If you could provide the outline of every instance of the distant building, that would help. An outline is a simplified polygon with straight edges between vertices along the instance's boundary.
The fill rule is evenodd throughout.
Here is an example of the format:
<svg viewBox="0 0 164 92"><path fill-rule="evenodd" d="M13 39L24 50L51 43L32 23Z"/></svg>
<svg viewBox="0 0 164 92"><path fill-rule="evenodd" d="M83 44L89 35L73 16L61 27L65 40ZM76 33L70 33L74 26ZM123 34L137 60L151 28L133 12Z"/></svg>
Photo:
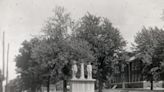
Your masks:
<svg viewBox="0 0 164 92"><path fill-rule="evenodd" d="M110 82L111 82L111 87L115 87L114 86L117 88L148 88L150 87L150 83L144 80L142 72L143 66L143 65L142 61L138 59L133 56L129 59L129 60L127 64L123 65L116 64L115 67L113 76ZM160 82L154 82L154 88L164 88L164 82L162 81L158 81Z"/></svg>

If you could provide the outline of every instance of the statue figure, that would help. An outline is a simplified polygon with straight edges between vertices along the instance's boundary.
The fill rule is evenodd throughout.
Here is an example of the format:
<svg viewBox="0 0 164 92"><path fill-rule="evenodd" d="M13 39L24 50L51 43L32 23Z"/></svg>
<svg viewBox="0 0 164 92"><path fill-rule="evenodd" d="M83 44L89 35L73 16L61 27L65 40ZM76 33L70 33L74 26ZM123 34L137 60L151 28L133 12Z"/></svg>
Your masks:
<svg viewBox="0 0 164 92"><path fill-rule="evenodd" d="M72 71L72 75L73 79L76 79L76 74L78 70L76 63L76 61L73 61Z"/></svg>
<svg viewBox="0 0 164 92"><path fill-rule="evenodd" d="M79 78L84 79L84 63L81 63L81 77Z"/></svg>
<svg viewBox="0 0 164 92"><path fill-rule="evenodd" d="M92 79L92 66L90 62L89 63L87 66L88 78L88 79Z"/></svg>

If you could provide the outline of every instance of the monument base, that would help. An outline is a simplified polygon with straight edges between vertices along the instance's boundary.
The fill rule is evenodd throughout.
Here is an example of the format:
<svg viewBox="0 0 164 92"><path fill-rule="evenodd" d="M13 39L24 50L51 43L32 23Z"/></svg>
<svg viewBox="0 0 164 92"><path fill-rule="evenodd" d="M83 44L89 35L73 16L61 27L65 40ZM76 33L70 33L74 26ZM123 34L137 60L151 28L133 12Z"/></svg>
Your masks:
<svg viewBox="0 0 164 92"><path fill-rule="evenodd" d="M74 79L70 80L70 85L71 89L70 87L70 92L94 92L95 88L95 84L94 86L96 80L94 79Z"/></svg>

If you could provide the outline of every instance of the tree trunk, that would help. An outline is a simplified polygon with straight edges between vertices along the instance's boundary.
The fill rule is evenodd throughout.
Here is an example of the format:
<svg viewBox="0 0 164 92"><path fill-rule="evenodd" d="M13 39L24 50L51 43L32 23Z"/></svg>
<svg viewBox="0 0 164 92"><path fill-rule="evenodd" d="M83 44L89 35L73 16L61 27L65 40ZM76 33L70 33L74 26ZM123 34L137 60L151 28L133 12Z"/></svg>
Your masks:
<svg viewBox="0 0 164 92"><path fill-rule="evenodd" d="M102 92L103 87L103 83L100 79L99 81L98 90L98 92Z"/></svg>
<svg viewBox="0 0 164 92"><path fill-rule="evenodd" d="M47 92L51 91L50 90L50 75L47 80Z"/></svg>
<svg viewBox="0 0 164 92"><path fill-rule="evenodd" d="M153 90L153 80L152 78L150 82L151 84L151 90Z"/></svg>
<svg viewBox="0 0 164 92"><path fill-rule="evenodd" d="M63 80L63 92L67 92L67 80Z"/></svg>

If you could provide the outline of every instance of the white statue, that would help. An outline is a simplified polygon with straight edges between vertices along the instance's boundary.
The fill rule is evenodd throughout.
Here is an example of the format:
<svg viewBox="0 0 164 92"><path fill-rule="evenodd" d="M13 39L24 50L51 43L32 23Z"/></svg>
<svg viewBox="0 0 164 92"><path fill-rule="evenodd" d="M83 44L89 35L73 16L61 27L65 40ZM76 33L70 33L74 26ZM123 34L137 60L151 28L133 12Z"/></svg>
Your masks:
<svg viewBox="0 0 164 92"><path fill-rule="evenodd" d="M76 79L76 74L78 70L76 63L76 61L72 62L74 63L72 67L72 78L75 79Z"/></svg>
<svg viewBox="0 0 164 92"><path fill-rule="evenodd" d="M89 63L87 66L88 78L88 79L92 79L92 66L90 62Z"/></svg>
<svg viewBox="0 0 164 92"><path fill-rule="evenodd" d="M81 77L79 78L84 79L84 63L81 63Z"/></svg>

